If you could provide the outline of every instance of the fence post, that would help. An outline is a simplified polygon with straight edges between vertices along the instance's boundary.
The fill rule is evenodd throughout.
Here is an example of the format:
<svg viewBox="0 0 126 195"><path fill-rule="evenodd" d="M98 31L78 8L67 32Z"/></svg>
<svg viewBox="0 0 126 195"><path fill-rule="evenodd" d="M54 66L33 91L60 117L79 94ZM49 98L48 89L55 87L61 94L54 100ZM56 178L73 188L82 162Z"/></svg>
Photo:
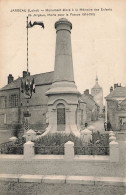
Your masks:
<svg viewBox="0 0 126 195"><path fill-rule="evenodd" d="M67 160L73 160L74 158L74 143L70 141L69 140L66 144L65 142L65 154L64 158Z"/></svg>
<svg viewBox="0 0 126 195"><path fill-rule="evenodd" d="M124 141L124 149L125 161L126 163L126 141Z"/></svg>
<svg viewBox="0 0 126 195"><path fill-rule="evenodd" d="M25 137L26 135L26 143L27 141L31 141L35 140L36 136L36 132L35 132L31 129L27 131Z"/></svg>
<svg viewBox="0 0 126 195"><path fill-rule="evenodd" d="M118 162L119 160L119 146L118 142L114 141L112 141L109 143L110 149L110 162Z"/></svg>
<svg viewBox="0 0 126 195"><path fill-rule="evenodd" d="M110 143L111 141L115 141L116 139L116 137L114 136L110 136L109 139Z"/></svg>
<svg viewBox="0 0 126 195"><path fill-rule="evenodd" d="M9 141L16 142L18 138L16 137L13 137L9 138Z"/></svg>
<svg viewBox="0 0 126 195"><path fill-rule="evenodd" d="M115 136L115 133L111 131L110 133L109 131L109 137L114 136Z"/></svg>
<svg viewBox="0 0 126 195"><path fill-rule="evenodd" d="M24 159L27 160L31 160L32 156L33 158L35 153L34 150L34 143L30 141L29 141L25 143L24 146Z"/></svg>

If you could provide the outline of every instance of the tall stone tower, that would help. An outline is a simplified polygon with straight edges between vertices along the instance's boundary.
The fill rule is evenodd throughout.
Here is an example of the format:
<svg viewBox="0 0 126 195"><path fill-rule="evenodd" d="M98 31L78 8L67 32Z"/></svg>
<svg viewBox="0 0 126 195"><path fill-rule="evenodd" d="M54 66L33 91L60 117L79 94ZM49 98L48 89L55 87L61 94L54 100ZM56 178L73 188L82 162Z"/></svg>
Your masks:
<svg viewBox="0 0 126 195"><path fill-rule="evenodd" d="M103 110L103 90L101 86L100 88L100 85L98 83L98 78L96 74L96 82L94 86L91 90L91 94L94 98L95 102L100 106L100 109L99 114L102 114L103 113L102 108Z"/></svg>
<svg viewBox="0 0 126 195"><path fill-rule="evenodd" d="M80 135L79 130L77 127L77 112L78 100L80 96L80 95L79 91L78 91L74 81L73 64L72 58L71 39L71 34L72 24L68 20L63 18L63 19L58 20L55 24L56 34L56 43L55 58L54 77L54 81L51 87L46 93L48 97L48 113L49 125L46 130L44 134L44 135L49 132L52 133L72 133L77 136L79 136Z"/></svg>

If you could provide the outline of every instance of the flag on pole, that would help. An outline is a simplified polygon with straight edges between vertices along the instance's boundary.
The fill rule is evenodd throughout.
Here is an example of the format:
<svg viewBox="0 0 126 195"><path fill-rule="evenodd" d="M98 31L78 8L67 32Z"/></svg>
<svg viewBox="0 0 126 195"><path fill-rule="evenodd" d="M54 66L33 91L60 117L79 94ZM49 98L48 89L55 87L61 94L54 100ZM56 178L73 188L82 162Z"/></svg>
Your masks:
<svg viewBox="0 0 126 195"><path fill-rule="evenodd" d="M34 77L32 80L26 79L25 81L21 80L21 92L24 93L26 99L27 98L31 98L32 96L32 92L36 93L35 92L35 86Z"/></svg>
<svg viewBox="0 0 126 195"><path fill-rule="evenodd" d="M42 27L44 30L44 23L41 21L36 21L32 23L30 22L32 21L30 21L27 26L27 28L31 28L36 25L38 25Z"/></svg>

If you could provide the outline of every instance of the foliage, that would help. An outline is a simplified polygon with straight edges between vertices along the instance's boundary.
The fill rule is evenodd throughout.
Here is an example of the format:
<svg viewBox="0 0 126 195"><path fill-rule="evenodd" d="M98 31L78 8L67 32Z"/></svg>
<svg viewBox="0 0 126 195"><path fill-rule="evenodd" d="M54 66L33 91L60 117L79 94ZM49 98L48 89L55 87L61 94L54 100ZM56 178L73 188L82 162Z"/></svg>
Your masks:
<svg viewBox="0 0 126 195"><path fill-rule="evenodd" d="M81 144L81 140L73 135L72 134L68 135L64 134L59 134L55 133L57 134L49 134L43 137L39 138L40 139L35 141L35 145L48 146L64 146L64 145L67 141L71 141L75 143L75 144L79 144L79 145Z"/></svg>
<svg viewBox="0 0 126 195"><path fill-rule="evenodd" d="M0 153L3 154L23 154L23 146L26 141L25 138L21 137L23 138L19 139L14 143L10 141L11 142L7 142L0 145Z"/></svg>
<svg viewBox="0 0 126 195"><path fill-rule="evenodd" d="M93 133L92 136L92 141L87 144L89 145L85 145L81 139L71 134L70 135L62 134L52 134L42 137L38 140L35 141L35 153L38 154L64 154L64 150L63 148L65 143L69 141L70 141L74 142L75 152L75 154L84 154L91 155L95 154L100 155L108 155L109 153L109 139L108 134L100 134L98 130L97 132Z"/></svg>
<svg viewBox="0 0 126 195"><path fill-rule="evenodd" d="M92 141L87 144L87 145L79 138L71 134L70 135L62 134L50 134L40 138L38 140L34 141L35 147L35 153L38 154L50 154L63 155L64 153L64 144L69 141L70 141L74 142L74 146L75 154L80 155L108 155L109 153L109 138L108 134L100 134L98 131L92 134ZM21 137L23 138L17 140L15 143L11 142L8 142L0 145L0 150L2 154L23 154L23 146L26 141L25 138Z"/></svg>

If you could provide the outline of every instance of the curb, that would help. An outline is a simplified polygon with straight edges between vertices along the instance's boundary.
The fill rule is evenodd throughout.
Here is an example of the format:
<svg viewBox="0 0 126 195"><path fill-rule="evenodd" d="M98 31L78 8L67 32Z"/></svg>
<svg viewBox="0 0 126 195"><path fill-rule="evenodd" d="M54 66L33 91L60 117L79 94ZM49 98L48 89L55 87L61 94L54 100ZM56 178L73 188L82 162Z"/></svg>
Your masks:
<svg viewBox="0 0 126 195"><path fill-rule="evenodd" d="M56 184L70 184L87 185L97 185L116 186L126 186L126 177L103 177L85 176L73 176L55 175L25 175L7 174L0 174L0 181L3 181L8 182L6 181L13 182L21 182L38 183Z"/></svg>

